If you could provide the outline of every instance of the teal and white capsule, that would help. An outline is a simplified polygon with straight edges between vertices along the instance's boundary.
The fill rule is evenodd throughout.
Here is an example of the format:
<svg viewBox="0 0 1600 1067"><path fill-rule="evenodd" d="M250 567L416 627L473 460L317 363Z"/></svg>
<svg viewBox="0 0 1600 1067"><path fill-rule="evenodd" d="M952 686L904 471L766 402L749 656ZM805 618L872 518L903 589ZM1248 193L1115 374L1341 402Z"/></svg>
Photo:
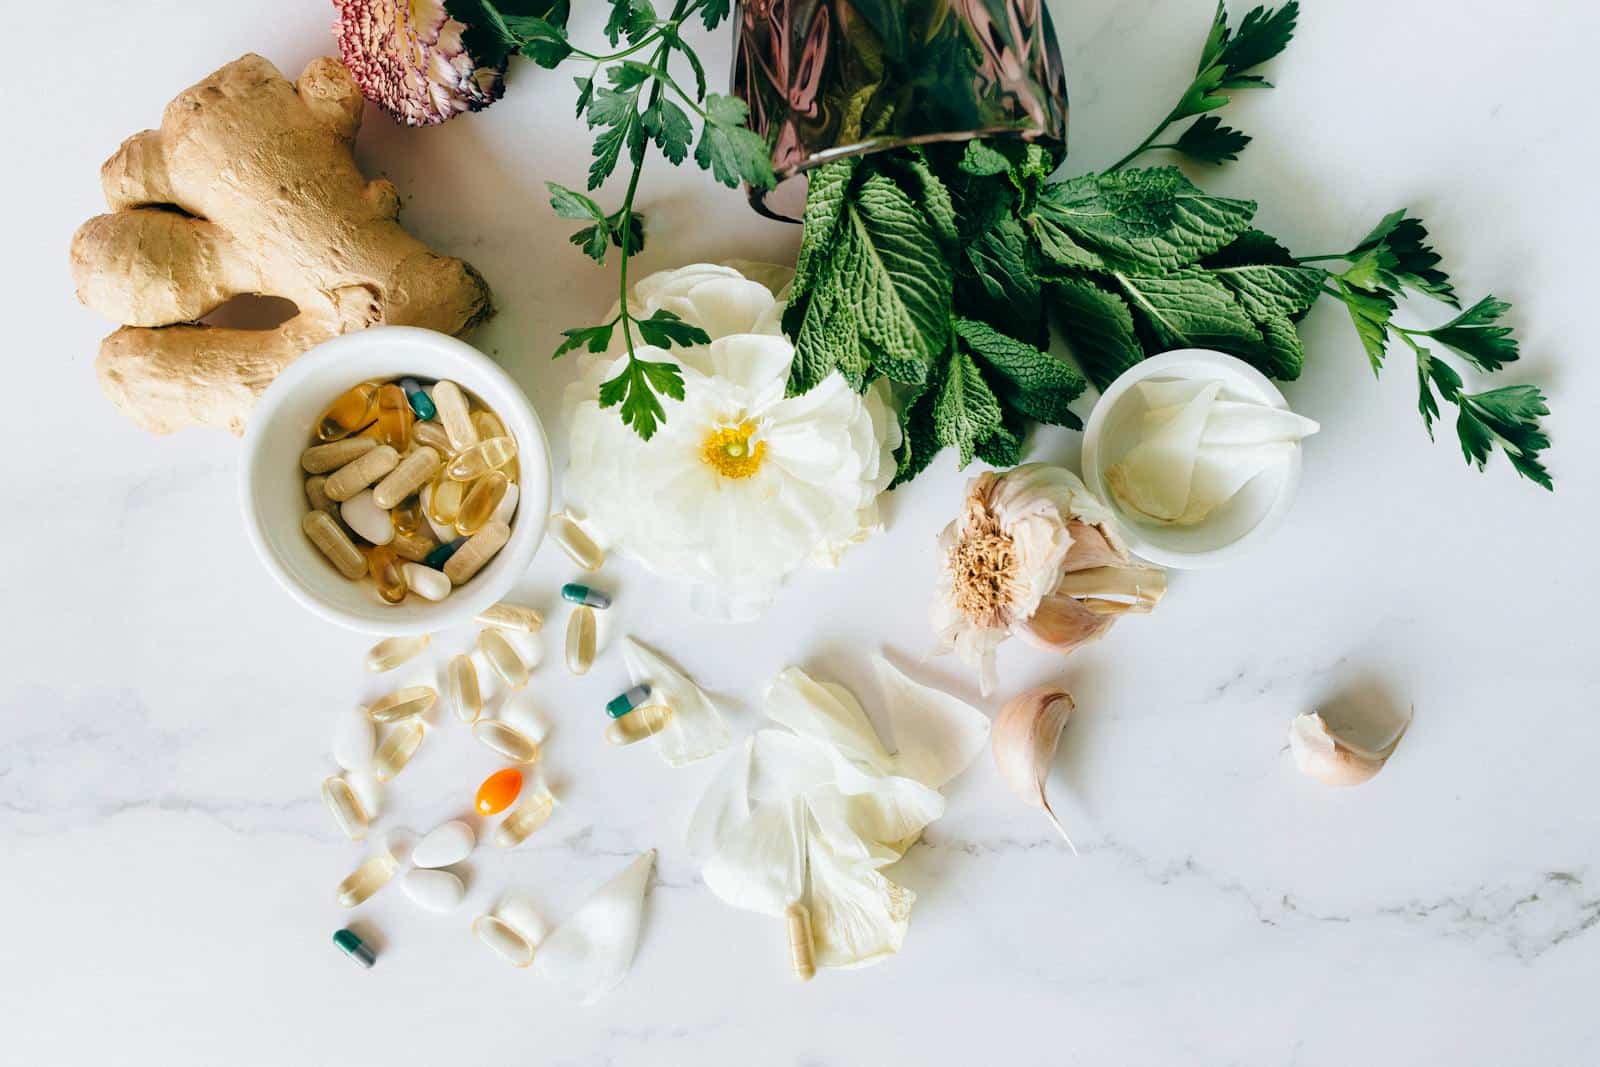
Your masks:
<svg viewBox="0 0 1600 1067"><path fill-rule="evenodd" d="M404 378L400 383L411 407L417 418L423 420L435 420L437 412L432 400L415 378Z"/></svg>
<svg viewBox="0 0 1600 1067"><path fill-rule="evenodd" d="M376 954L372 948L350 929L342 928L334 933L332 939L335 945L365 968L371 968L375 962Z"/></svg>
<svg viewBox="0 0 1600 1067"><path fill-rule="evenodd" d="M634 686L610 700L605 707L607 713L613 720L627 714L645 702L649 697L652 691L648 684L640 684Z"/></svg>
<svg viewBox="0 0 1600 1067"><path fill-rule="evenodd" d="M611 606L612 600L608 594L580 583L568 583L562 587L561 594L564 599L573 603L603 610Z"/></svg>

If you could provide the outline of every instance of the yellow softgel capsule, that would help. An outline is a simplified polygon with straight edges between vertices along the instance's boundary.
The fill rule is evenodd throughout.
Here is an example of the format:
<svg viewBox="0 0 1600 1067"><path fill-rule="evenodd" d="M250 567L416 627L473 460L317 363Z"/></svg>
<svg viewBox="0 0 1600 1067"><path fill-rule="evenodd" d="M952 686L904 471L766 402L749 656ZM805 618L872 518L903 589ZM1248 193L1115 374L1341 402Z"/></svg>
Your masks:
<svg viewBox="0 0 1600 1067"><path fill-rule="evenodd" d="M335 775L324 779L321 788L321 795L340 830L352 841L359 842L365 838L369 824L369 817L353 789L342 776Z"/></svg>
<svg viewBox="0 0 1600 1067"><path fill-rule="evenodd" d="M381 545L366 549L368 574L372 578L380 596L386 603L399 604L405 599L408 588L398 555L390 545Z"/></svg>
<svg viewBox="0 0 1600 1067"><path fill-rule="evenodd" d="M510 526L501 522L490 522L465 542L445 563L442 569L456 587L465 584L506 544L510 536Z"/></svg>
<svg viewBox="0 0 1600 1067"><path fill-rule="evenodd" d="M657 703L638 708L613 720L606 729L605 736L608 743L618 746L630 745L660 732L671 720L674 711L669 705Z"/></svg>
<svg viewBox="0 0 1600 1067"><path fill-rule="evenodd" d="M540 745L521 731L501 720L481 719L472 726L473 735L485 745L512 762L525 764L536 762L541 754Z"/></svg>
<svg viewBox="0 0 1600 1067"><path fill-rule="evenodd" d="M404 391L397 383L381 385L376 394L377 420L380 441L403 453L409 445L411 427L414 415Z"/></svg>
<svg viewBox="0 0 1600 1067"><path fill-rule="evenodd" d="M302 521L302 529L310 541L335 568L348 579L357 580L367 572L367 559L337 522L326 511L309 511Z"/></svg>
<svg viewBox="0 0 1600 1067"><path fill-rule="evenodd" d="M373 775L379 782L387 782L400 773L412 758L425 737L426 729L420 719L413 717L391 725L374 754L371 766Z"/></svg>
<svg viewBox="0 0 1600 1067"><path fill-rule="evenodd" d="M338 903L345 908L352 908L362 903L383 887L392 879L398 868L398 863L386 850L369 858L337 885L336 894Z"/></svg>
<svg viewBox="0 0 1600 1067"><path fill-rule="evenodd" d="M478 638L478 645L487 662L504 683L512 689L520 689L527 685L529 678L529 668L521 655L503 633L492 627L481 631Z"/></svg>
<svg viewBox="0 0 1600 1067"><path fill-rule="evenodd" d="M446 688L448 701L457 718L464 723L474 723L482 711L482 696L476 669L470 655L460 654L452 657L447 667Z"/></svg>
<svg viewBox="0 0 1600 1067"><path fill-rule="evenodd" d="M381 508L393 509L416 493L436 475L442 464L440 454L428 446L422 446L408 453L390 473L384 476L373 489L374 502Z"/></svg>
<svg viewBox="0 0 1600 1067"><path fill-rule="evenodd" d="M396 535L411 534L420 530L424 521L419 497L412 495L390 509L391 518Z"/></svg>
<svg viewBox="0 0 1600 1067"><path fill-rule="evenodd" d="M399 453L390 446L380 444L335 471L324 484L324 491L330 499L341 503L353 497L392 471L399 463Z"/></svg>
<svg viewBox="0 0 1600 1067"><path fill-rule="evenodd" d="M566 664L570 672L580 676L586 674L593 664L596 652L597 630L595 615L592 609L586 606L578 606L573 611L569 619L566 632L565 655Z"/></svg>
<svg viewBox="0 0 1600 1067"><path fill-rule="evenodd" d="M302 468L307 474L325 474L340 468L378 447L380 443L370 438L358 437L309 447L303 451L300 460Z"/></svg>
<svg viewBox="0 0 1600 1067"><path fill-rule="evenodd" d="M482 441L456 455L446 467L447 476L455 481L469 482L506 465L517 453L516 440L508 435Z"/></svg>
<svg viewBox="0 0 1600 1067"><path fill-rule="evenodd" d="M429 518L440 527L453 527L468 488L462 483L449 479L445 472L441 470L429 487L426 510Z"/></svg>
<svg viewBox="0 0 1600 1067"><path fill-rule="evenodd" d="M796 977L802 981L808 981L815 976L814 940L809 909L802 903L796 902L787 909L786 921L792 966Z"/></svg>
<svg viewBox="0 0 1600 1067"><path fill-rule="evenodd" d="M399 689L381 698L367 709L367 714L373 721L386 724L425 714L437 700L437 691L430 686L418 685Z"/></svg>
<svg viewBox="0 0 1600 1067"><path fill-rule="evenodd" d="M503 423L495 413L485 410L473 412L471 418L480 440L509 435ZM510 481L514 483L520 481L520 470L518 461L514 456L502 469Z"/></svg>
<svg viewBox="0 0 1600 1067"><path fill-rule="evenodd" d="M389 671L417 656L429 646L430 639L427 634L420 635L391 637L378 642L368 651L365 661L367 670L377 673Z"/></svg>
<svg viewBox="0 0 1600 1067"><path fill-rule="evenodd" d="M376 401L379 385L375 382L364 382L351 388L334 401L318 421L317 438L325 442L341 439L369 425L377 418Z"/></svg>
<svg viewBox="0 0 1600 1067"><path fill-rule="evenodd" d="M489 607L477 616L477 621L506 629L514 629L529 633L538 632L542 626L542 615L536 609L506 601L501 601Z"/></svg>
<svg viewBox="0 0 1600 1067"><path fill-rule="evenodd" d="M467 399L459 386L449 380L441 380L434 385L432 396L439 422L445 430L452 452L462 452L476 445L479 439L472 423Z"/></svg>
<svg viewBox="0 0 1600 1067"><path fill-rule="evenodd" d="M546 789L517 805L505 818L495 832L493 840L498 847L513 848L519 845L547 822L554 808L554 796Z"/></svg>
<svg viewBox="0 0 1600 1067"><path fill-rule="evenodd" d="M607 554L578 525L567 513L563 512L551 516L549 531L553 539L575 564L586 570L597 571L603 566Z"/></svg>
<svg viewBox="0 0 1600 1067"><path fill-rule="evenodd" d="M505 496L511 481L501 471L493 471L470 483L468 490L460 506L455 523L455 528L461 535L471 535L489 521Z"/></svg>
<svg viewBox="0 0 1600 1067"><path fill-rule="evenodd" d="M444 428L436 421L417 421L412 428L411 437L414 444L433 448L442 457L454 455L455 451Z"/></svg>

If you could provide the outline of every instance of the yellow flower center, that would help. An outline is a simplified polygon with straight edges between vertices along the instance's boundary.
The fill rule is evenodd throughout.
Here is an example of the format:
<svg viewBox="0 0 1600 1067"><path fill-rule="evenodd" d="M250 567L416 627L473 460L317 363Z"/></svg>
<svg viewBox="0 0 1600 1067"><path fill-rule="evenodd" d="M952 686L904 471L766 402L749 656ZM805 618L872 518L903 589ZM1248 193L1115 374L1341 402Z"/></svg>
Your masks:
<svg viewBox="0 0 1600 1067"><path fill-rule="evenodd" d="M758 441L752 445L751 439L757 429L752 421L746 420L735 426L726 426L713 430L705 437L702 449L702 460L724 477L737 480L751 477L761 468L766 449L766 442Z"/></svg>

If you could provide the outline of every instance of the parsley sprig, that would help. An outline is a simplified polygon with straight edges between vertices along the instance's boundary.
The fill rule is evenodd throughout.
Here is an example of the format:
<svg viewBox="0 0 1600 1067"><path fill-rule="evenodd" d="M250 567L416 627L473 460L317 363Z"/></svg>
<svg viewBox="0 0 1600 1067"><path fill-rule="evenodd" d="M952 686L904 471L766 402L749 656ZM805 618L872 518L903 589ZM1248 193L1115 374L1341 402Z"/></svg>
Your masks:
<svg viewBox="0 0 1600 1067"><path fill-rule="evenodd" d="M629 259L644 247L645 222L634 206L650 145L675 166L690 157L723 185L768 188L774 183L767 143L746 127L747 107L739 99L708 92L704 65L682 35L691 20L712 31L729 16L730 0L676 0L663 18L649 0L612 0L604 32L611 50L587 49L574 44L567 32L567 3L543 4L529 12L512 8L524 0L451 0L452 13L509 53L516 52L549 69L571 62L588 64L588 72L576 78L576 114L596 131L586 189L595 191L617 170L626 152L630 172L621 206L609 213L590 195L547 181L551 206L559 217L585 223L570 240L598 263L604 263L611 247L619 249L619 312L606 322L566 330L554 357L581 348L597 353L606 351L620 326L628 363L599 389L601 407L619 407L622 420L648 440L666 417L660 397L684 398L683 378L676 363L642 357L638 343L659 348L709 343L708 334L664 309L642 319L633 312L628 299ZM687 90L673 73L674 63L681 63L693 80Z"/></svg>

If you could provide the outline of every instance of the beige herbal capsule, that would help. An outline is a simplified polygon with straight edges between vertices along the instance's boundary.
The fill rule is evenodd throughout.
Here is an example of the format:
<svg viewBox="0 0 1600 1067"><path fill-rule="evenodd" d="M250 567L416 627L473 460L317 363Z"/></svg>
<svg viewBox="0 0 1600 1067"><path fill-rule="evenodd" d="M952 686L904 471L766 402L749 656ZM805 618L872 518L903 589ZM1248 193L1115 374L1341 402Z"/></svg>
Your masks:
<svg viewBox="0 0 1600 1067"><path fill-rule="evenodd" d="M605 563L606 553L578 525L565 511L551 516L549 532L559 547L581 568L591 571L598 571Z"/></svg>
<svg viewBox="0 0 1600 1067"><path fill-rule="evenodd" d="M802 981L810 981L815 975L814 941L809 909L802 903L796 901L787 908L786 919L792 964L795 976Z"/></svg>
<svg viewBox="0 0 1600 1067"><path fill-rule="evenodd" d="M553 811L555 797L546 789L532 797L521 802L509 812L496 830L493 839L497 847L514 849L545 824Z"/></svg>
<svg viewBox="0 0 1600 1067"><path fill-rule="evenodd" d="M357 580L367 573L367 559L331 515L323 511L311 511L306 514L301 522L303 531L316 548L348 579Z"/></svg>
<svg viewBox="0 0 1600 1067"><path fill-rule="evenodd" d="M336 892L339 904L346 908L353 908L368 899L390 881L398 869L398 862L385 850L370 857L338 885Z"/></svg>
<svg viewBox="0 0 1600 1067"><path fill-rule="evenodd" d="M379 442L369 437L354 437L309 447L301 455L301 466L309 474L324 474L338 469L379 447Z"/></svg>
<svg viewBox="0 0 1600 1067"><path fill-rule="evenodd" d="M323 488L330 499L342 502L355 496L394 469L399 461L399 452L387 445L379 445L331 474Z"/></svg>
<svg viewBox="0 0 1600 1067"><path fill-rule="evenodd" d="M454 450L444 429L437 421L419 421L414 424L411 434L414 443L432 448L441 457L453 455Z"/></svg>
<svg viewBox="0 0 1600 1067"><path fill-rule="evenodd" d="M460 721L469 724L477 721L482 709L481 689L475 665L469 655L459 654L450 659L447 669L447 696L452 709Z"/></svg>
<svg viewBox="0 0 1600 1067"><path fill-rule="evenodd" d="M536 633L542 628L542 616L536 609L502 600L491 606L477 616L477 621L505 629L514 629L529 633Z"/></svg>
<svg viewBox="0 0 1600 1067"><path fill-rule="evenodd" d="M465 396L459 386L449 380L440 380L434 386L432 396L439 421L446 433L452 452L457 453L467 450L477 444L479 439L471 420L469 407Z"/></svg>
<svg viewBox="0 0 1600 1067"><path fill-rule="evenodd" d="M569 619L566 634L565 658L569 671L576 675L585 675L594 662L596 651L596 621L593 609L581 605L574 608Z"/></svg>
<svg viewBox="0 0 1600 1067"><path fill-rule="evenodd" d="M605 737L608 743L618 746L630 745L660 732L671 720L674 711L669 705L657 703L637 708L613 720L606 728Z"/></svg>
<svg viewBox="0 0 1600 1067"><path fill-rule="evenodd" d="M479 632L478 645L489 665L510 689L520 689L526 686L529 680L529 668L519 652L499 629L487 628Z"/></svg>
<svg viewBox="0 0 1600 1067"><path fill-rule="evenodd" d="M390 546L400 558L415 563L422 563L432 551L439 547L439 541L431 535L431 531L420 528L409 532L396 532Z"/></svg>
<svg viewBox="0 0 1600 1067"><path fill-rule="evenodd" d="M373 499L378 506L387 510L398 506L434 477L442 463L440 454L430 447L422 446L408 453L373 489Z"/></svg>
<svg viewBox="0 0 1600 1067"><path fill-rule="evenodd" d="M429 635L400 636L384 639L376 644L369 650L365 662L367 670L377 673L389 671L417 656L427 648L430 642Z"/></svg>
<svg viewBox="0 0 1600 1067"><path fill-rule="evenodd" d="M533 961L535 949L527 937L506 921L496 916L485 914L473 920L471 930L477 938L504 960L519 968L528 967Z"/></svg>
<svg viewBox="0 0 1600 1067"><path fill-rule="evenodd" d="M443 569L454 585L460 586L468 581L503 547L510 537L510 526L504 523L491 522L467 540L446 562Z"/></svg>
<svg viewBox="0 0 1600 1067"><path fill-rule="evenodd" d="M309 507L313 510L325 511L332 515L337 515L338 505L327 497L324 488L327 478L323 475L314 475L305 480L305 493Z"/></svg>
<svg viewBox="0 0 1600 1067"><path fill-rule="evenodd" d="M374 755L371 766L373 777L380 782L387 782L400 773L414 755L425 736L426 729L420 719L413 717L390 726Z"/></svg>
<svg viewBox="0 0 1600 1067"><path fill-rule="evenodd" d="M368 717L379 723L392 723L424 714L432 707L438 696L437 691L429 686L418 685L399 689L381 698L367 709Z"/></svg>
<svg viewBox="0 0 1600 1067"><path fill-rule="evenodd" d="M473 735L485 745L512 762L526 764L536 762L541 754L540 745L521 731L503 721L491 719L481 719L472 726Z"/></svg>
<svg viewBox="0 0 1600 1067"><path fill-rule="evenodd" d="M325 804L342 832L352 841L359 842L365 838L369 823L368 814L348 782L341 776L336 775L325 778L320 789Z"/></svg>

